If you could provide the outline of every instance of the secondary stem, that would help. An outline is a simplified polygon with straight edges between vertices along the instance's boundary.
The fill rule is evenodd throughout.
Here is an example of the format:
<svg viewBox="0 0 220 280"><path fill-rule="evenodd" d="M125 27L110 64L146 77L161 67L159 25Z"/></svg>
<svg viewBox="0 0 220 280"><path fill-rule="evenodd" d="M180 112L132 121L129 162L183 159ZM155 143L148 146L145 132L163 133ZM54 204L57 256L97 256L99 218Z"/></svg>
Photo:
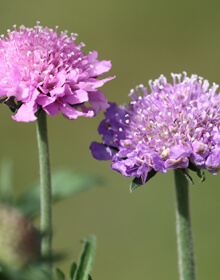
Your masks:
<svg viewBox="0 0 220 280"><path fill-rule="evenodd" d="M49 151L47 131L47 126L46 113L42 110L39 115L37 122L37 137L39 154L40 176L40 184L41 206L41 230L44 235L42 239L41 248L41 252L43 257L51 258L52 242L52 229L51 198L51 183L50 166ZM51 263L49 266L49 273L51 273Z"/></svg>
<svg viewBox="0 0 220 280"><path fill-rule="evenodd" d="M176 169L178 170L174 170L175 176L175 180L176 202L176 218L177 236L178 254L179 272L180 276L180 280L196 280L195 264L193 246L192 231L190 218L189 201L189 197L188 184L187 180L180 170Z"/></svg>
<svg viewBox="0 0 220 280"><path fill-rule="evenodd" d="M5 203L12 203L13 199L13 185L12 180L13 174L12 165L12 161L8 158L6 158L2 160L1 164L0 173L1 197L1 201Z"/></svg>

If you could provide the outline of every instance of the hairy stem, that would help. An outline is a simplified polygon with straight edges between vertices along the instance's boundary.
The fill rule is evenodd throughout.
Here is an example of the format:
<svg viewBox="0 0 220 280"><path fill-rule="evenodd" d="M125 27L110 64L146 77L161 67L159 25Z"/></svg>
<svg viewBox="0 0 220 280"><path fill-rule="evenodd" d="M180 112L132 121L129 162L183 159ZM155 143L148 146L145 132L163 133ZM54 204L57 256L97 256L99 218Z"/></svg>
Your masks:
<svg viewBox="0 0 220 280"><path fill-rule="evenodd" d="M177 236L178 254L179 272L180 276L180 280L196 280L195 264L193 246L192 232L190 216L189 203L189 195L188 184L187 180L184 175L181 171L177 169L178 170L174 170L175 176L175 180L176 202L176 222Z"/></svg>
<svg viewBox="0 0 220 280"><path fill-rule="evenodd" d="M51 181L50 166L49 151L47 131L47 126L46 113L42 110L39 115L37 122L37 137L39 154L40 176L40 186L41 192L40 190L41 200L41 229L43 236L41 245L41 249L42 257L45 257L51 259L52 241L52 221L51 200L52 202L51 195ZM51 262L48 268L48 272L51 273Z"/></svg>

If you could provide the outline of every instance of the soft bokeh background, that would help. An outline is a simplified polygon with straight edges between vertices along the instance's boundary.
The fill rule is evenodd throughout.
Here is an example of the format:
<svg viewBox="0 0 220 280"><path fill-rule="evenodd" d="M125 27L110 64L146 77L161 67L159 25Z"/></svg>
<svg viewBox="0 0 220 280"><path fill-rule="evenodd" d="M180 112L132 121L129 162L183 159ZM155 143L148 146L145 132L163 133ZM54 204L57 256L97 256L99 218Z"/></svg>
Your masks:
<svg viewBox="0 0 220 280"><path fill-rule="evenodd" d="M161 73L169 76L170 72L181 72L185 70L188 74L197 73L212 82L220 83L220 71L219 67L220 57L219 15L220 1L197 1L129 0L125 1L115 0L108 1L92 0L69 1L53 0L24 1L9 0L1 1L0 18L0 34L5 33L14 24L32 26L39 20L41 25L53 28L58 25L60 30L68 30L79 34L77 42L86 42L85 51L98 50L100 59L111 59L113 65L110 75L117 75L116 79L106 84L103 90L109 100L120 103L129 102L128 94L130 89L141 83L147 85L148 80L157 78ZM92 275L95 280L178 279L175 227L174 196L172 172L157 175L154 179L132 194L129 193L130 180L111 170L108 162L99 162L93 159L89 150L90 141L101 139L96 131L103 114L93 119L79 119L75 121L69 121L61 116L49 119L49 134L52 169L66 167L77 171L100 175L106 178L106 184L78 195L56 205L53 212L54 230L54 248L69 253L67 261L59 263L60 267L67 272L70 262L77 259L81 248L79 239L92 233L98 237L97 257ZM220 223L219 219L220 209L219 199L220 193L219 177L207 174L207 181L201 185L194 176L196 184L191 187L191 205L198 275L200 280L220 280ZM14 163L14 178L17 194L27 189L31 182L38 177L38 159L35 135L35 123L17 123L11 119L9 109L1 106L1 143L0 158L11 157Z"/></svg>

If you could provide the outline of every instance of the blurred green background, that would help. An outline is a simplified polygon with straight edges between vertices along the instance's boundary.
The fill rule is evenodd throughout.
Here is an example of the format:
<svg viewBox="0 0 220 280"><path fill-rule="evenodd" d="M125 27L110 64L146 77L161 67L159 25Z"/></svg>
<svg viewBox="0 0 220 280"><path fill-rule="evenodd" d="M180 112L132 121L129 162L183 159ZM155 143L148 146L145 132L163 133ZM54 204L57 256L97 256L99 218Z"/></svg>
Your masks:
<svg viewBox="0 0 220 280"><path fill-rule="evenodd" d="M39 20L43 26L54 28L57 24L60 30L66 30L80 34L76 42L83 41L86 45L83 51L98 50L100 59L111 60L113 66L110 74L118 77L102 88L108 99L120 103L127 103L130 89L141 83L147 85L149 79L155 79L162 73L168 77L172 71L178 73L185 70L190 74L196 73L212 82L220 83L220 44L219 19L220 1L175 1L131 0L123 1L117 0L105 1L95 0L65 1L52 0L24 1L7 0L1 1L0 18L0 33L6 34L6 29L12 29L14 24L32 27ZM72 260L76 260L81 249L80 238L94 233L98 239L97 257L92 275L95 280L178 279L175 227L175 215L172 171L165 174L159 174L148 183L133 193L129 193L130 180L111 170L109 162L100 162L93 159L89 150L91 141L101 139L96 130L104 114L100 114L97 118L89 119L81 118L75 121L70 121L62 117L48 118L52 170L65 167L81 172L101 175L106 179L106 183L87 192L78 195L56 205L53 210L54 236L54 248L69 253L67 260L58 264L66 273ZM191 187L191 206L198 276L199 280L220 280L220 224L219 220L220 208L219 198L220 194L219 177L207 174L207 180L202 185L194 175L195 185ZM35 131L35 123L17 123L11 119L9 109L1 105L1 143L0 158L9 157L13 159L15 185L17 194L23 192L38 176L38 158Z"/></svg>

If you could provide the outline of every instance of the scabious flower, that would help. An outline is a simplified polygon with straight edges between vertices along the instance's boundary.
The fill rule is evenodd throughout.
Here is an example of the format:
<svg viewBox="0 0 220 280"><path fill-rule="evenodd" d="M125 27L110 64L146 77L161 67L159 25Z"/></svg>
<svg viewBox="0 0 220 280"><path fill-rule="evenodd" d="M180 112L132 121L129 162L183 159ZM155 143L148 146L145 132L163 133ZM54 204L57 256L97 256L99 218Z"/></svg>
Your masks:
<svg viewBox="0 0 220 280"><path fill-rule="evenodd" d="M144 183L147 180L158 171L165 173L170 169L181 169L183 172L187 168L194 170L206 169L215 175L220 168L220 95L215 93L218 86L215 84L210 88L208 81L196 75L189 77L184 71L184 75L178 74L172 74L173 84L167 82L167 80L162 74L157 80L149 82L150 88L150 94L142 84L136 87L136 95L134 90L131 90L130 96L132 100L127 108L125 105L117 107L116 103L111 103L105 114L105 118L101 123L98 130L100 134L103 134L103 143L93 142L90 147L94 157L99 160L112 160L111 168L118 171L126 176L134 176Z"/></svg>
<svg viewBox="0 0 220 280"><path fill-rule="evenodd" d="M1 101L17 111L16 115L12 117L17 121L23 121L27 122L36 120L36 114L41 107L48 115L56 116L61 111L66 118L73 119L80 117L78 116L92 117L100 111L108 107L107 101L104 95L98 88L108 81L115 77L110 77L100 80L96 78L111 70L111 62L105 60L99 61L97 58L98 54L95 50L87 55L81 51L84 44L75 45L76 34L67 35L67 31L62 32L58 37L57 30L58 27L54 30L47 27L42 28L37 21L37 25L33 28L28 28L21 26L18 31L14 25L14 31L8 30L8 37L2 35L0 41L0 97L3 97ZM87 102L92 106L87 107L83 104Z"/></svg>

